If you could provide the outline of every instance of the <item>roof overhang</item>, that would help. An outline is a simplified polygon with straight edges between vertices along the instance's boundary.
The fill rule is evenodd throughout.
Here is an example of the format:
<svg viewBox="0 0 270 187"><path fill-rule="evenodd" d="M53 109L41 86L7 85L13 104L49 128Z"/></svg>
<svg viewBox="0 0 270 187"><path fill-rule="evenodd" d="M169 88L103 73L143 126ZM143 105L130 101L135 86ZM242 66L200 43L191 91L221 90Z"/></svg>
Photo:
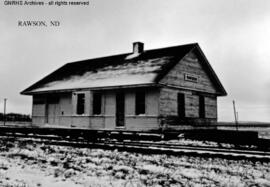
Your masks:
<svg viewBox="0 0 270 187"><path fill-rule="evenodd" d="M154 83L150 83L148 84L140 84L134 85L116 86L99 87L83 88L66 89L56 90L44 91L30 92L32 91L26 92L21 92L22 95L29 95L44 94L61 93L72 92L85 91L94 90L92 91L103 90L108 90L125 89L133 88L150 87L160 87L161 85Z"/></svg>

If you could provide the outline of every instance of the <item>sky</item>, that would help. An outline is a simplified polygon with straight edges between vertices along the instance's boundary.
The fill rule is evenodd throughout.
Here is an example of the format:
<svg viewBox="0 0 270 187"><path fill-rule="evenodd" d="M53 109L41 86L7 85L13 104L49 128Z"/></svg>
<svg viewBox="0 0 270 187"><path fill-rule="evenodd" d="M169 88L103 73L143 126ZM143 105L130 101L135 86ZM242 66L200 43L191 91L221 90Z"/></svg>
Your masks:
<svg viewBox="0 0 270 187"><path fill-rule="evenodd" d="M132 42L137 41L145 42L145 50L197 42L202 49L226 90L229 96L218 98L218 121L234 121L232 100L235 100L240 121L255 121L270 122L270 10L270 0L264 0L165 0L90 0L89 6L47 6L43 7L33 6L4 6L4 0L0 2L0 110L2 113L3 99L7 97L7 112L14 112L31 114L31 97L20 95L20 91L24 89L66 63L79 60L130 52L132 51ZM58 20L62 24L58 27L18 27L18 20L40 20L51 21Z"/></svg>

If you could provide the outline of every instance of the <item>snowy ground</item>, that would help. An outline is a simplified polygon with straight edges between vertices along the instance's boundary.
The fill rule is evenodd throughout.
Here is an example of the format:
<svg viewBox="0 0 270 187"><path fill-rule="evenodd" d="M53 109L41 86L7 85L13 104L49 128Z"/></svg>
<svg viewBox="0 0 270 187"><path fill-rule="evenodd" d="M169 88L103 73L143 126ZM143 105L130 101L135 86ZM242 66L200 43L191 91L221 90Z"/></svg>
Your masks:
<svg viewBox="0 0 270 187"><path fill-rule="evenodd" d="M87 187L92 186L155 186L251 186L270 186L270 163L252 162L243 160L241 161L182 156L152 155L146 155L135 153L119 152L116 150L112 151L97 149L75 148L59 146L52 146L14 141L9 141L1 139L0 142L0 186L28 187L37 186L54 187L59 186L70 187L83 186Z"/></svg>

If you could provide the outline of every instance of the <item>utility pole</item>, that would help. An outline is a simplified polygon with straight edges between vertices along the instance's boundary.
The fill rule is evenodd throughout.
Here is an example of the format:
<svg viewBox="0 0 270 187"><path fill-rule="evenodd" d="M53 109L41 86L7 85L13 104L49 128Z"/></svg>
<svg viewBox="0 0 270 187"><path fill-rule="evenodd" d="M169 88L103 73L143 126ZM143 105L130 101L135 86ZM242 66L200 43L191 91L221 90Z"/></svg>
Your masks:
<svg viewBox="0 0 270 187"><path fill-rule="evenodd" d="M235 120L236 130L238 130L238 112L236 112L235 103L234 99L233 101L233 105L234 113Z"/></svg>
<svg viewBox="0 0 270 187"><path fill-rule="evenodd" d="M4 122L4 126L5 126L6 120L6 104L7 98L4 98L4 115L3 116L4 120L3 118Z"/></svg>

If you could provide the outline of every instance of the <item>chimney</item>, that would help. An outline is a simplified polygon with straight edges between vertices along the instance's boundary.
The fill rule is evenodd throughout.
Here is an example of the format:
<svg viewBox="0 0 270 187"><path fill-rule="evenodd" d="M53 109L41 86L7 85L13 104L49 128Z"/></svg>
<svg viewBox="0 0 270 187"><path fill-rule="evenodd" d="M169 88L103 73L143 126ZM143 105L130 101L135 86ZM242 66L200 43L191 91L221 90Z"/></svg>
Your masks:
<svg viewBox="0 0 270 187"><path fill-rule="evenodd" d="M143 52L144 50L144 43L140 42L134 42L133 45L133 54L139 54Z"/></svg>

